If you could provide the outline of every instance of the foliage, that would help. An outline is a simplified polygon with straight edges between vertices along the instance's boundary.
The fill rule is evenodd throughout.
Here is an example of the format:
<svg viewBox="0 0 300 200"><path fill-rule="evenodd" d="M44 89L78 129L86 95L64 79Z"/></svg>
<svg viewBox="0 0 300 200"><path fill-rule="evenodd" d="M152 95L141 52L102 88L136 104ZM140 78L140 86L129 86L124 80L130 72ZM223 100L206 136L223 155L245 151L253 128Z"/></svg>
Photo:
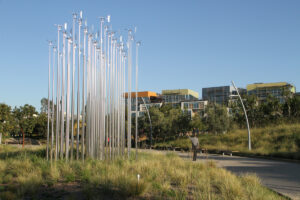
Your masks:
<svg viewBox="0 0 300 200"><path fill-rule="evenodd" d="M4 136L9 136L9 132L10 134L13 130L15 126L15 120L14 122L13 117L11 111L11 107L3 103L1 103L0 106L0 133L3 133Z"/></svg>
<svg viewBox="0 0 300 200"><path fill-rule="evenodd" d="M219 104L210 104L207 109L207 111L205 119L204 118L207 127L207 131L209 131L215 133L225 133L229 130L230 122L230 121L227 109L226 107L218 105Z"/></svg>
<svg viewBox="0 0 300 200"><path fill-rule="evenodd" d="M23 106L18 107L20 108L15 107L13 111L13 114L19 125L20 129L22 128L25 134L29 135L30 136L32 135L34 127L35 127L37 114L38 114L34 107L30 105L26 104Z"/></svg>
<svg viewBox="0 0 300 200"><path fill-rule="evenodd" d="M249 121L250 127L261 127L268 126L272 124L284 123L285 122L298 122L300 119L300 98L297 96L285 96L285 101L281 103L274 97L270 95L267 97L265 101L258 102L256 97L252 95L250 96L246 95L242 97L247 113ZM231 104L232 114L232 121L236 124L241 128L246 128L245 118L240 101L235 103Z"/></svg>
<svg viewBox="0 0 300 200"><path fill-rule="evenodd" d="M205 130L206 128L204 124L201 116L197 113L196 113L194 117L190 120L190 127L193 128L200 130Z"/></svg>
<svg viewBox="0 0 300 200"><path fill-rule="evenodd" d="M48 113L48 99L46 98L42 98L41 101L41 113ZM53 104L52 100L49 101L50 109L50 113L53 113ZM54 113L56 110L56 104L54 104Z"/></svg>
<svg viewBox="0 0 300 200"><path fill-rule="evenodd" d="M47 114L45 113L41 113L36 117L36 121L33 131L34 134L39 136L42 137L46 137L47 135L46 136L47 130Z"/></svg>
<svg viewBox="0 0 300 200"><path fill-rule="evenodd" d="M22 128L24 132L26 137L37 136L42 137L46 137L47 127L47 113L45 112L38 113L33 105L25 104L24 106L16 107L12 110L11 107L3 103L0 106L0 132L2 132L5 137L14 136L18 136L22 135L21 128Z"/></svg>
<svg viewBox="0 0 300 200"><path fill-rule="evenodd" d="M169 137L175 137L179 135L179 133L185 133L189 131L191 129L190 124L190 117L187 111L182 111L179 107L173 108L171 104L165 104L160 108L154 107L150 107L149 109L149 113L151 118L153 133L153 137L157 139L161 138L165 139ZM141 127L139 128L143 130L143 131L148 132L150 131L150 123L147 115L140 118ZM144 120L143 122L141 121Z"/></svg>

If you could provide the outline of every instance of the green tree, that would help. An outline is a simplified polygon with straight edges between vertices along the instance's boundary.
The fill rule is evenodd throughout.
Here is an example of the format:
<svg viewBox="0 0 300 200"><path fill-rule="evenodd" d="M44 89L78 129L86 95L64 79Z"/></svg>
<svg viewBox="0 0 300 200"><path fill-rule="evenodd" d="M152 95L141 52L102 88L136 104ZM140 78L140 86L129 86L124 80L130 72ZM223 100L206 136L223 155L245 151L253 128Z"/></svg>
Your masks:
<svg viewBox="0 0 300 200"><path fill-rule="evenodd" d="M253 95L242 95L243 103L244 103L248 118L250 126L250 127L254 127L259 125L264 117L263 113L262 113L257 100L257 97ZM233 121L241 128L246 128L245 115L243 110L242 105L239 100L236 100L235 102L231 104L231 106Z"/></svg>
<svg viewBox="0 0 300 200"><path fill-rule="evenodd" d="M191 122L190 124L191 120L191 116L190 116L188 111L186 110L183 111L182 110L177 120L177 122L175 122L177 125L178 129L177 133L181 133L185 134L187 132L191 129ZM179 136L179 134L176 135Z"/></svg>
<svg viewBox="0 0 300 200"><path fill-rule="evenodd" d="M294 97L286 98L285 102L283 106L283 115L288 119L292 119L290 118L296 119L300 117L300 97L298 96L292 96Z"/></svg>
<svg viewBox="0 0 300 200"><path fill-rule="evenodd" d="M4 136L9 136L13 131L16 126L16 124L11 112L11 107L3 103L1 103L0 106L0 131L3 135Z"/></svg>
<svg viewBox="0 0 300 200"><path fill-rule="evenodd" d="M149 112L151 119L153 131L153 138L157 138L155 139L161 138L165 138L165 134L167 129L166 122L164 115L158 108L154 107L150 107ZM148 122L149 124L148 118L145 118Z"/></svg>
<svg viewBox="0 0 300 200"><path fill-rule="evenodd" d="M48 99L46 98L42 98L41 101L41 113L47 113L48 111ZM52 107L53 109L53 103L50 99L50 113L51 113L53 112ZM56 104L54 104L54 112L56 111Z"/></svg>
<svg viewBox="0 0 300 200"><path fill-rule="evenodd" d="M282 104L280 104L279 100L276 98L270 95L269 95L266 100L260 106L261 111L264 115L264 118L260 120L264 123L261 125L266 125L270 123L277 123L282 117Z"/></svg>
<svg viewBox="0 0 300 200"><path fill-rule="evenodd" d="M207 112L206 114L205 121L208 131L210 131L214 133L224 133L228 131L229 130L230 122L229 115L226 107L216 104L210 104L207 108Z"/></svg>
<svg viewBox="0 0 300 200"><path fill-rule="evenodd" d="M36 121L33 131L34 134L39 136L40 137L46 137L47 135L47 119L48 121L47 114L45 113L41 113L36 117Z"/></svg>
<svg viewBox="0 0 300 200"><path fill-rule="evenodd" d="M190 128L193 129L199 129L201 131L205 129L204 122L203 124L202 119L201 117L197 112L194 117L190 120Z"/></svg>
<svg viewBox="0 0 300 200"><path fill-rule="evenodd" d="M300 117L300 97L298 96L294 96L291 100L291 110L292 116L299 119Z"/></svg>
<svg viewBox="0 0 300 200"><path fill-rule="evenodd" d="M23 128L24 133L28 135L29 136L31 136L36 123L38 114L36 110L32 105L26 104L23 106L18 107L20 108L15 107L13 111L13 114L20 128ZM18 131L20 131L19 129Z"/></svg>
<svg viewBox="0 0 300 200"><path fill-rule="evenodd" d="M182 111L178 108L171 108L165 115L165 121L167 130L166 133L168 137L177 136L175 135L179 134L180 128L178 123L181 112Z"/></svg>

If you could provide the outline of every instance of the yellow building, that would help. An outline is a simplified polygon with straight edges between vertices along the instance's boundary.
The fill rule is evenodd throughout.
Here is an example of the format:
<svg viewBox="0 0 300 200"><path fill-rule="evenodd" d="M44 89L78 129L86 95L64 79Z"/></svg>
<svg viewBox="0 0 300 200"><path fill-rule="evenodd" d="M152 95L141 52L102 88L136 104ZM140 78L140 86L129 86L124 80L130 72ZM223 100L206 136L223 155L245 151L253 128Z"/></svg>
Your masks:
<svg viewBox="0 0 300 200"><path fill-rule="evenodd" d="M186 101L197 100L199 99L199 95L198 92L188 89L177 89L173 90L162 90L162 97L165 103L179 103L182 101Z"/></svg>
<svg viewBox="0 0 300 200"><path fill-rule="evenodd" d="M247 85L247 94L250 95L256 95L259 101L263 101L270 95L276 97L282 103L283 103L286 95L291 95L295 94L296 90L295 86L292 85L292 84L285 82L278 82L274 83L259 83L251 84Z"/></svg>

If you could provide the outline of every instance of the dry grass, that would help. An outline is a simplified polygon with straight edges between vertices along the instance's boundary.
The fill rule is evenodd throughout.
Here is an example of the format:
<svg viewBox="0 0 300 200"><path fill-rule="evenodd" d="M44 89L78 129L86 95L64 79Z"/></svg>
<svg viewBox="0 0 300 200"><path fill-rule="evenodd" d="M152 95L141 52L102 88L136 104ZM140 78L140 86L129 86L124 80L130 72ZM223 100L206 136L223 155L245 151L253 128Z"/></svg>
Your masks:
<svg viewBox="0 0 300 200"><path fill-rule="evenodd" d="M223 169L216 168L213 163L202 164L197 162L185 161L174 154L169 154L165 155L158 153L140 153L138 161L133 160L134 156L129 160L120 158L111 162L88 160L83 163L78 161L68 163L61 161L52 164L44 159L44 149L23 149L0 146L0 199L53 199L53 198L76 199L188 199L279 199L283 198L261 186L259 179L254 175L246 175L238 177ZM141 180L137 182L137 174L140 174Z"/></svg>

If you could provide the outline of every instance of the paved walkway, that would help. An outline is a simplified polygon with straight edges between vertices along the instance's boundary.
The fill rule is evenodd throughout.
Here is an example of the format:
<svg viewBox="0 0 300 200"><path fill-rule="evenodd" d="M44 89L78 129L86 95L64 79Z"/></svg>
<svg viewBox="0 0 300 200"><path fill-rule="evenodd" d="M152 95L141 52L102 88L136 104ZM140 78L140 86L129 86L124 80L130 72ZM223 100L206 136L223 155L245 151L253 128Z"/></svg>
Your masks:
<svg viewBox="0 0 300 200"><path fill-rule="evenodd" d="M233 156L208 154L207 157L203 154L198 156L198 161L202 162L207 159L210 160L214 160L219 167L223 167L232 172L236 174L247 173L256 173L260 178L262 182L265 186L270 188L284 195L296 200L300 200L300 164L296 163L280 161L264 159ZM178 153L181 157L193 160L192 159L192 153Z"/></svg>

